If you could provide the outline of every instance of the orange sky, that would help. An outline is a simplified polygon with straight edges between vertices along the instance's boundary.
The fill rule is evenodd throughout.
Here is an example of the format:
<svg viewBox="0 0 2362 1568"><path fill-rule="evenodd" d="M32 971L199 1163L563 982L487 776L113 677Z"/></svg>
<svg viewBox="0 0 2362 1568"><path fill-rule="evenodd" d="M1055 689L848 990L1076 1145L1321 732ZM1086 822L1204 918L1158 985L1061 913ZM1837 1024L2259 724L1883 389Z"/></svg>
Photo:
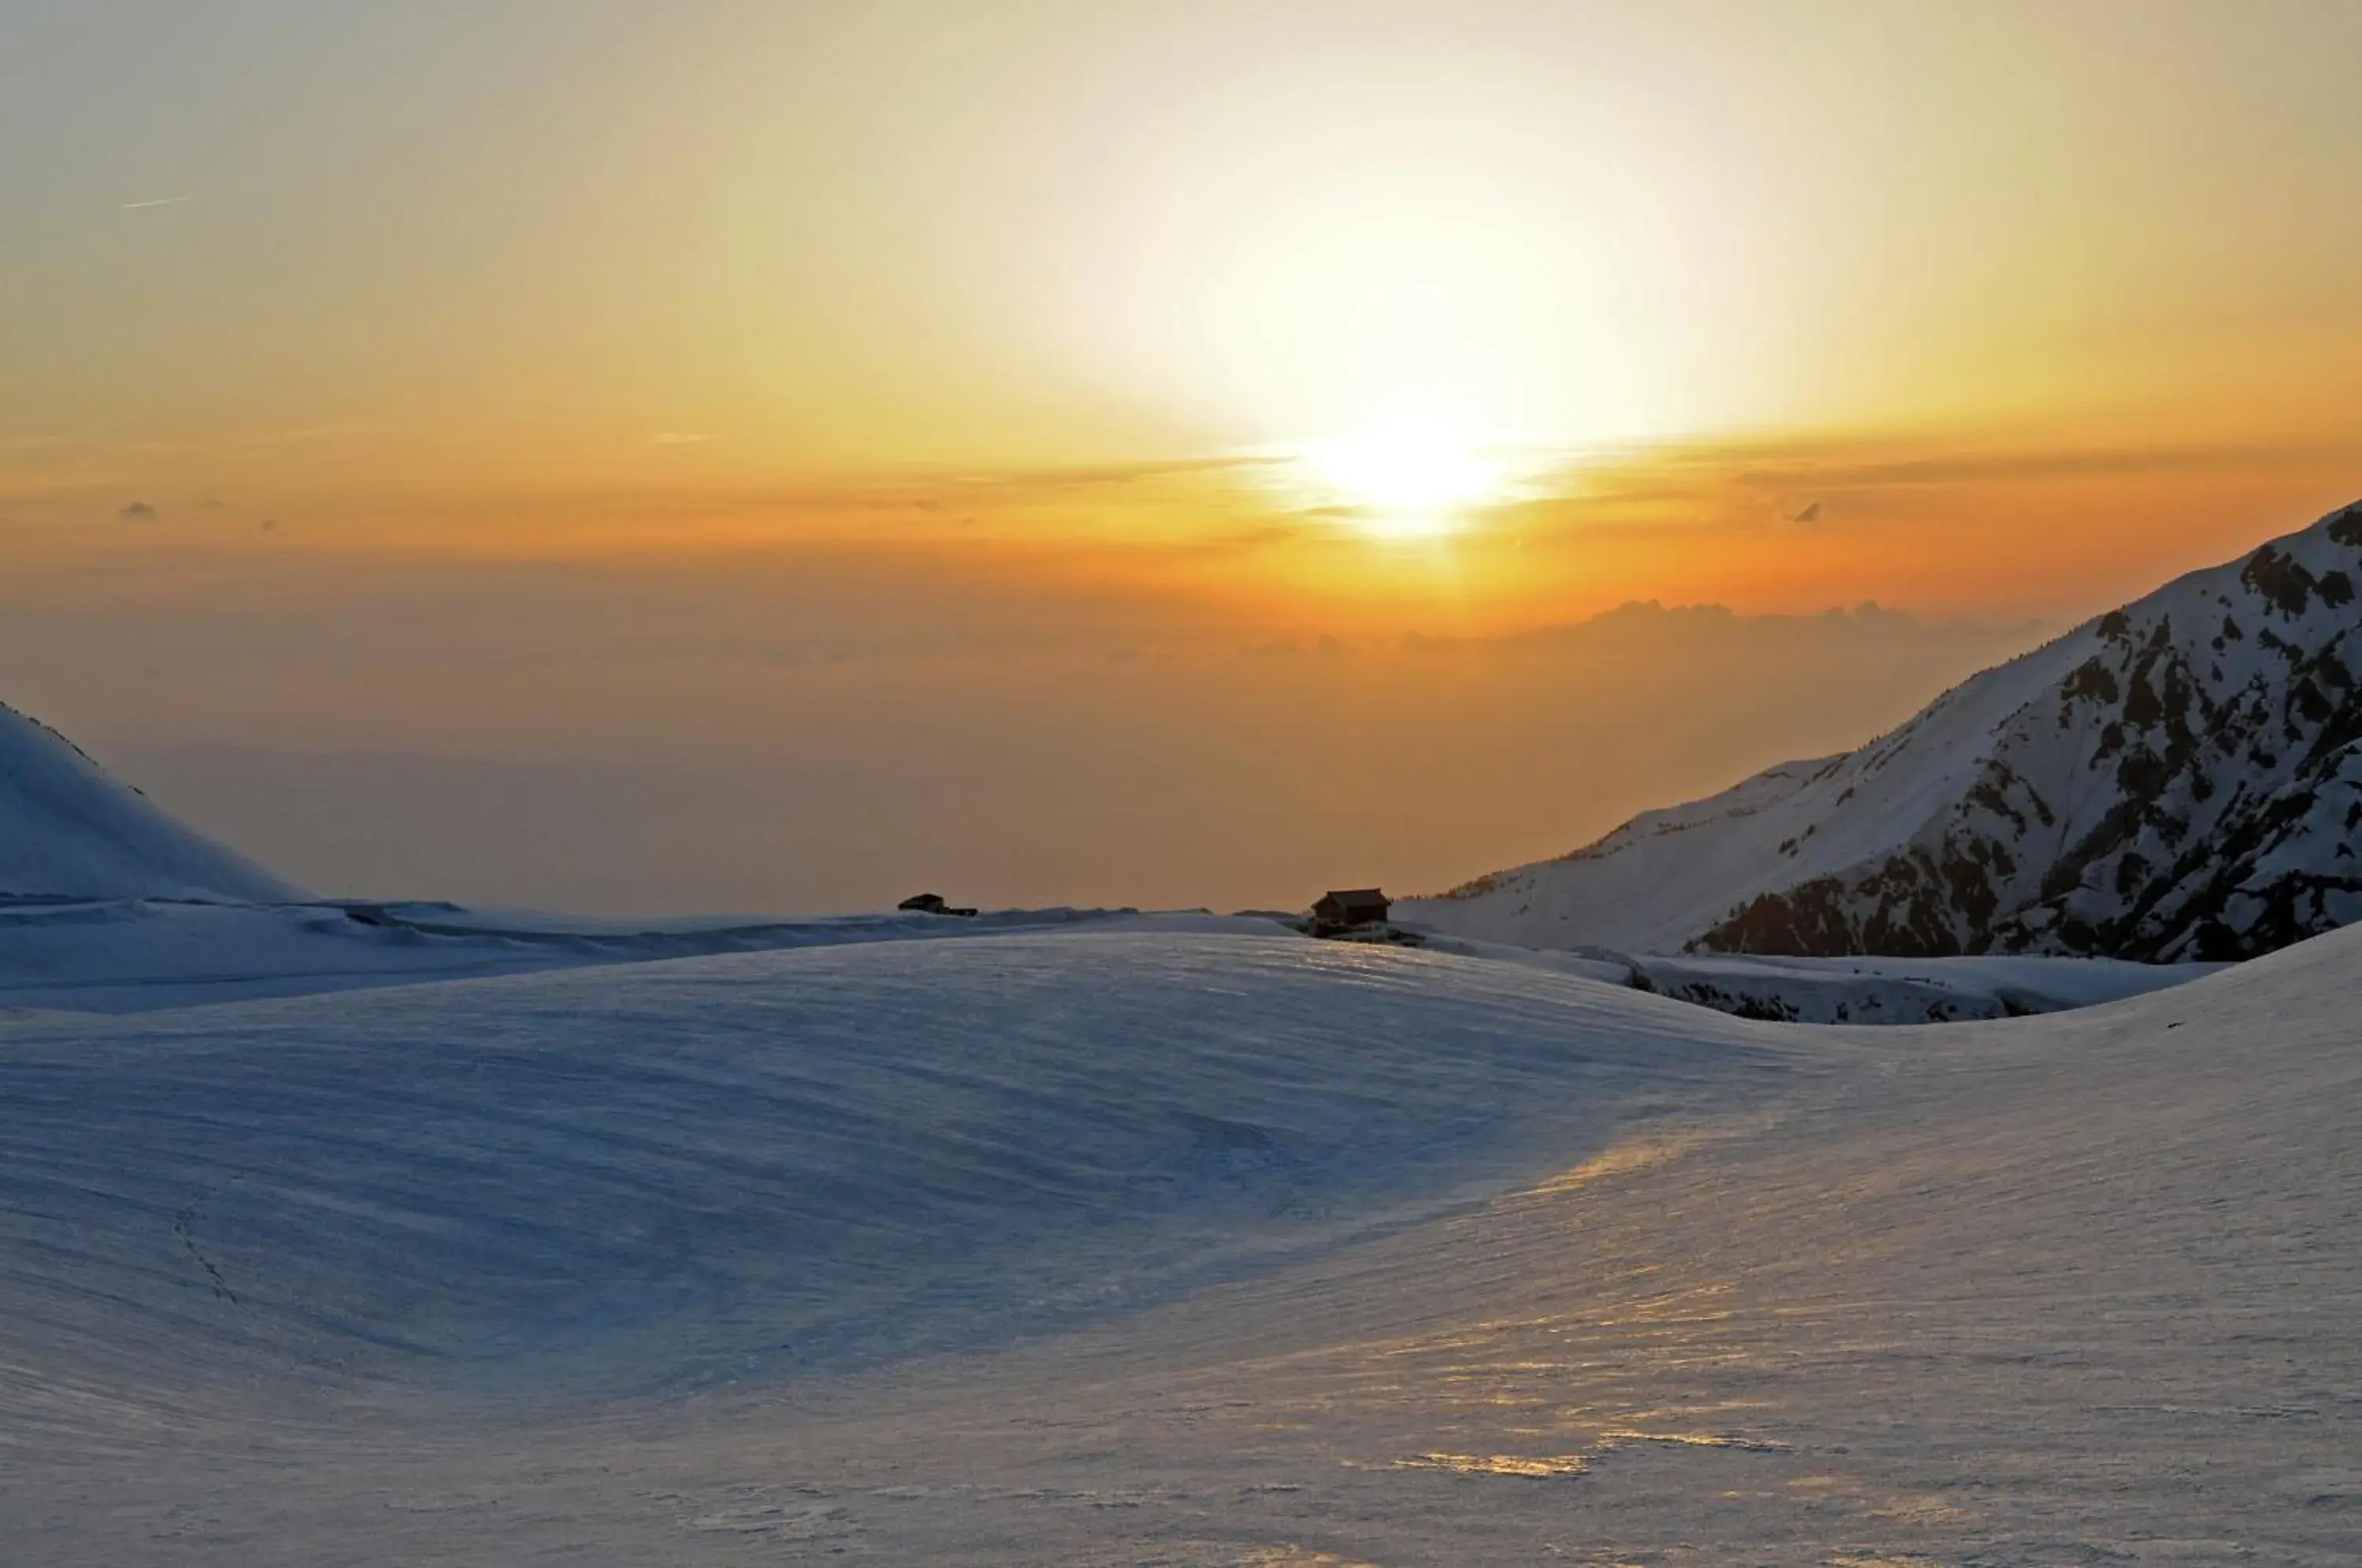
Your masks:
<svg viewBox="0 0 2362 1568"><path fill-rule="evenodd" d="M2111 0L1988 6L1334 0L564 3L393 7L350 0L35 0L0 12L0 138L44 155L0 164L0 590L88 628L144 604L177 614L174 708L137 651L15 638L0 696L46 693L130 745L185 738L194 712L245 737L323 746L351 689L274 678L277 707L228 695L250 641L367 612L375 574L434 582L381 665L421 714L458 711L465 668L433 647L534 567L644 585L639 656L660 666L718 621L820 616L841 584L878 647L1023 635L1040 648L1197 647L1515 634L1646 599L1786 613L1873 600L1930 616L2055 623L2092 612L2362 495L2361 7ZM546 677L551 756L592 745L607 714L579 677L626 689L611 624L519 609ZM929 676L953 699L999 678L955 660ZM403 745L465 749L421 716Z"/></svg>
<svg viewBox="0 0 2362 1568"><path fill-rule="evenodd" d="M6 21L13 132L57 153L6 171L11 259L0 274L13 373L0 381L0 500L17 539L133 505L303 523L328 546L567 553L653 535L667 544L856 536L882 548L932 550L938 532L877 498L929 499L1101 568L1157 547L1226 595L1397 593L1400 558L1324 547L1352 519L1305 515L1280 457L1415 406L1517 458L1522 509L1468 506L1451 569L1491 619L1540 613L1543 579L1577 608L1641 592L1784 602L1811 596L2005 600L2028 590L2029 544L2075 531L2058 570L2079 578L2121 550L2175 558L2172 495L2199 497L2236 537L2261 509L2362 487L2351 409L2362 386L2362 118L2343 66L2362 53L2362 13L2323 6L1572 6L1532 0L1107 6L1082 4L519 5L484 15L243 4L35 6ZM1851 481L1817 534L1748 528L1749 508L1803 507L1890 456L1952 465L1941 478ZM1596 500L1654 463L1681 493L1645 510ZM1251 536L1275 559L1201 564Z"/></svg>

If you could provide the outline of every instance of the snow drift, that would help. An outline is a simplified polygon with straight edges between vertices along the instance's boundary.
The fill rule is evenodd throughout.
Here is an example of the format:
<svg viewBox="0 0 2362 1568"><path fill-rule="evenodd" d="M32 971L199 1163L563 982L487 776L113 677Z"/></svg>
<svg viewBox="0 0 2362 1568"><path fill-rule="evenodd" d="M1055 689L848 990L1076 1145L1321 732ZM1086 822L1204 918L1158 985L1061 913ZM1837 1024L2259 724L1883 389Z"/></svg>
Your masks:
<svg viewBox="0 0 2362 1568"><path fill-rule="evenodd" d="M1639 952L1713 951L1803 955L2041 953L2160 961L2249 957L2362 917L2362 502L2228 565L2192 574L1951 690L1898 729L1849 754L1774 767L1716 797L1643 815L1569 856L1485 877L1441 897L1398 905L1399 918L1465 937L1551 947L1595 944Z"/></svg>
<svg viewBox="0 0 2362 1568"><path fill-rule="evenodd" d="M200 836L112 777L63 736L6 704L0 704L0 896L193 900L266 902L304 897L300 891L241 856Z"/></svg>
<svg viewBox="0 0 2362 1568"><path fill-rule="evenodd" d="M2047 1018L1883 1032L1752 1023L1523 964L1178 931L868 944L95 1020L0 1024L0 1551L12 1565L482 1562L771 1563L831 1556L958 1564L1651 1562L2352 1563L2362 1548L2362 1059L2352 1047L2361 928L2330 934L2166 993Z"/></svg>
<svg viewBox="0 0 2362 1568"><path fill-rule="evenodd" d="M1035 1327L1144 1300L1495 1186L1669 1106L1715 1102L1778 1070L1780 1055L1734 1019L1530 968L1266 937L1153 933L894 942L665 962L143 1015L0 1025L0 1359L22 1364L255 1355L264 1364L402 1371L544 1364L558 1384L646 1386L822 1364Z"/></svg>

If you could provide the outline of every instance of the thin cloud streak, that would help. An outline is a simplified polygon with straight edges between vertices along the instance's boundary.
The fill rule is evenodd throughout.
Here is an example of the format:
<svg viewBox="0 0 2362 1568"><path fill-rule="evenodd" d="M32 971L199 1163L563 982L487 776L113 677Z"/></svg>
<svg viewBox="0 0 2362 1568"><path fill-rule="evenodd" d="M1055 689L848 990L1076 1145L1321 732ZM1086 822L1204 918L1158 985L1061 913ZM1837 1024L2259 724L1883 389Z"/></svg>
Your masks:
<svg viewBox="0 0 2362 1568"><path fill-rule="evenodd" d="M184 193L167 197L150 199L122 204L122 211L135 211L166 207L193 203L200 198L194 193Z"/></svg>
<svg viewBox="0 0 2362 1568"><path fill-rule="evenodd" d="M2003 487L2043 487L2080 481L2119 481L2129 485L2183 477L2227 480L2276 471L2362 468L2362 443L2103 445L2086 448L2000 446L1979 448L1902 438L1706 442L1638 449L1571 466L1519 501L1494 510L1496 516L1526 524L1562 523L1586 532L1617 528L1639 534L1760 528L1822 523L1838 502L1868 502L1890 512L1914 492L1990 493Z"/></svg>

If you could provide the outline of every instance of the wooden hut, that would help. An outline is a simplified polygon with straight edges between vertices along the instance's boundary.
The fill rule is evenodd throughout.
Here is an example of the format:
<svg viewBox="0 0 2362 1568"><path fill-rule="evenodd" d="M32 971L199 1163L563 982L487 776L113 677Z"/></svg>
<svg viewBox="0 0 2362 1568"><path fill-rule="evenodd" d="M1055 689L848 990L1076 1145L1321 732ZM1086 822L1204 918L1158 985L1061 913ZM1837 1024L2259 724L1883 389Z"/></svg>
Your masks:
<svg viewBox="0 0 2362 1568"><path fill-rule="evenodd" d="M1374 925L1383 925L1387 922L1392 901L1379 889L1329 890L1310 909L1316 933L1344 931Z"/></svg>

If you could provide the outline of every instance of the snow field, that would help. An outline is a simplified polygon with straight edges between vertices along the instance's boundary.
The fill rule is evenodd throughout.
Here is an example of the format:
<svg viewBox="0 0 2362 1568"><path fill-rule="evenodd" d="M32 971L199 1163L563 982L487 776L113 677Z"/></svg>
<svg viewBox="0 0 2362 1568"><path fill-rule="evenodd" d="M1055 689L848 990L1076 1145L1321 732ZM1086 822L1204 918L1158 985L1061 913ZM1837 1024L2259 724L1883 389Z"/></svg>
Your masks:
<svg viewBox="0 0 2362 1568"><path fill-rule="evenodd" d="M1781 1073L1782 1052L1713 1014L1526 968L1269 937L1131 933L908 942L655 963L95 1020L28 1021L0 1028L0 1222L8 1354L33 1364L220 1357L226 1366L351 1370L534 1392L664 1388L990 1339L1125 1307L1455 1201L1650 1114L1719 1099Z"/></svg>
<svg viewBox="0 0 2362 1568"><path fill-rule="evenodd" d="M1184 933L1023 936L714 959L0 1030L9 1160L0 1352L0 1541L10 1562L778 1562L1243 1564L2350 1562L2362 1553L2362 1061L2353 1021L2362 932L2343 932L2160 994L2044 1018L1885 1031L1758 1024L1579 979L1441 955ZM192 1178L241 1176L255 1198L189 1227L240 1303L215 1298L171 1231ZM826 1105L844 1187L796 1176L799 1107ZM795 1320L832 1355L739 1364L756 1320ZM830 1334L799 1286L814 1277L900 1332ZM1071 1315L1054 1306L1061 1285L1118 1275L1151 1287ZM1188 1251L1206 1233L1291 1232L1276 1251ZM636 1300L567 1270L643 1271ZM432 1155L381 1168L394 1127ZM931 1333L937 1304L989 1333ZM925 1262L950 1227L964 1262ZM698 1275L707 1299L655 1288Z"/></svg>

